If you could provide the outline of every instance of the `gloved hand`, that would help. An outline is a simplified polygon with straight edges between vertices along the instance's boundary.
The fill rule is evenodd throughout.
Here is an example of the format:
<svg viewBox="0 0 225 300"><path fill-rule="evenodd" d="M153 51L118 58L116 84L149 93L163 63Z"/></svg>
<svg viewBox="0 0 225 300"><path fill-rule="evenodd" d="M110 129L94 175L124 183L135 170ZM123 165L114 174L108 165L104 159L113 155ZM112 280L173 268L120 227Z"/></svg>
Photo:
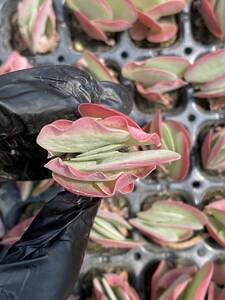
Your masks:
<svg viewBox="0 0 225 300"><path fill-rule="evenodd" d="M78 117L77 107L79 103L90 102L105 104L117 109L125 113L129 113L132 107L132 101L127 89L113 83L103 82L97 83L94 79L84 72L69 66L47 66L15 72L0 77L0 179L5 180L39 179L48 175L42 167L47 158L47 153L36 144L36 137L42 126L60 118L74 119ZM20 240L12 246L4 248L0 254L0 300L23 300L65 300L70 294L80 269L88 239L89 232L99 204L99 200L73 195L67 192L59 194L44 207Z"/></svg>

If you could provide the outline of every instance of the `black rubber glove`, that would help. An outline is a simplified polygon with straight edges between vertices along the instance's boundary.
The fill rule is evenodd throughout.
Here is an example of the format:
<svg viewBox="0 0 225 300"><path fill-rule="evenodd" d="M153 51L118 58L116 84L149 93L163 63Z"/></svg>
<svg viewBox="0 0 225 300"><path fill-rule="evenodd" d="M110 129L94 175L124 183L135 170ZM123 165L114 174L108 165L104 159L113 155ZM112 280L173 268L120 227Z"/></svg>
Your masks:
<svg viewBox="0 0 225 300"><path fill-rule="evenodd" d="M85 72L70 66L60 66L48 66L40 67L9 73L0 77L0 181L13 180L29 180L42 179L50 175L49 171L42 167L46 162L47 152L39 147L36 143L36 137L42 127L47 124L58 119L70 119L74 120L79 116L77 109L79 104L90 102L104 104L123 112L129 114L132 108L132 99L126 87L110 82L98 82Z"/></svg>
<svg viewBox="0 0 225 300"><path fill-rule="evenodd" d="M3 251L0 255L0 300L10 300L62 300L67 299L71 293L75 282L79 273L88 240L89 232L98 208L99 200L76 196L66 192L62 192L54 199L45 205L21 239L13 246Z"/></svg>
<svg viewBox="0 0 225 300"><path fill-rule="evenodd" d="M1 181L8 180L40 179L48 175L42 166L46 161L47 153L36 144L36 137L42 126L57 119L65 118L75 120L78 116L77 106L81 103L90 102L108 105L128 114L132 108L132 100L126 88L110 82L103 82L97 83L94 79L84 72L69 66L47 66L11 73L0 77L0 177ZM69 296L80 269L90 230L99 204L99 200L76 196L64 191L46 205L35 219L20 241L10 247L4 248L0 254L0 299L39 300L64 300Z"/></svg>

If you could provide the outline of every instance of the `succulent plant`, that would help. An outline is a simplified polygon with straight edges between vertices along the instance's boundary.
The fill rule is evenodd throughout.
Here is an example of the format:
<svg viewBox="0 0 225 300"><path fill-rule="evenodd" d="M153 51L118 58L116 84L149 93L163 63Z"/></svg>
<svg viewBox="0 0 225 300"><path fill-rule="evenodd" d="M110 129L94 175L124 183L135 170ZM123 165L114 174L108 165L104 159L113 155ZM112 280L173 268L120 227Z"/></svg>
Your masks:
<svg viewBox="0 0 225 300"><path fill-rule="evenodd" d="M30 225L34 219L36 217L30 217L20 222L16 225L13 227L7 232L6 233L3 238L0 242L0 244L9 245L11 245L18 241L22 236L26 230Z"/></svg>
<svg viewBox="0 0 225 300"><path fill-rule="evenodd" d="M171 246L173 247L177 244L185 242L184 247L192 245L199 240L194 238L190 243L185 243L194 237L195 231L199 232L203 229L207 222L207 219L204 214L197 209L187 204L170 199L168 200L163 200L157 201L153 203L150 209L138 213L136 218L129 220L130 223L135 227L142 233L156 243L162 246Z"/></svg>
<svg viewBox="0 0 225 300"><path fill-rule="evenodd" d="M31 196L35 197L43 193L44 192L53 185L54 181L53 179L43 179L45 180L35 181L19 181L18 180L17 185L20 191L21 200L25 201L26 200Z"/></svg>
<svg viewBox="0 0 225 300"><path fill-rule="evenodd" d="M220 173L225 171L225 128L218 127L215 129L210 129L204 138L201 150L201 156L203 168L206 170L219 172Z"/></svg>
<svg viewBox="0 0 225 300"><path fill-rule="evenodd" d="M205 22L205 24L211 33L217 38L223 41L225 40L225 23L224 19L225 9L225 4L223 0L201 0L200 8L200 12Z"/></svg>
<svg viewBox="0 0 225 300"><path fill-rule="evenodd" d="M137 14L134 6L130 0L84 0L86 1L78 0L66 0L67 5L73 12L81 27L89 37L93 39L102 41L106 43L110 44L110 40L107 34L108 33L118 32L126 30L131 27L137 18Z"/></svg>
<svg viewBox="0 0 225 300"><path fill-rule="evenodd" d="M132 0L135 5L137 9L138 15L138 20L132 27L130 31L131 37L136 41L141 41L145 39L152 43L160 43L169 42L173 41L176 37L178 31L178 27L176 22L175 15L183 10L186 4L186 0L156 0L152 1L144 0Z"/></svg>
<svg viewBox="0 0 225 300"><path fill-rule="evenodd" d="M146 133L131 119L127 116L110 108L95 104L81 104L79 107L81 118L75 121L63 120L59 120L43 127L37 139L37 143L48 151L52 155L57 156L50 160L46 165L53 173L53 178L66 189L73 193L89 196L102 197L111 197L117 191L123 193L127 193L133 190L135 180L146 176L160 164L167 163L179 159L180 155L175 152L167 150L151 150L141 151L137 148L141 146L154 144L159 147L160 143L159 137L156 133L150 134Z"/></svg>
<svg viewBox="0 0 225 300"><path fill-rule="evenodd" d="M105 248L133 248L141 245L144 243L130 240L132 239L127 238L128 234L128 231L132 229L131 225L120 215L118 213L106 211L106 210L99 209L94 221L93 227L90 234L90 239Z"/></svg>
<svg viewBox="0 0 225 300"><path fill-rule="evenodd" d="M200 58L192 65L188 68L185 74L185 78L187 82L192 83L196 89L194 96L201 99L207 99L210 103L210 108L213 110L217 110L225 106L225 86L224 82L225 74L225 67L224 63L225 55L225 49L219 49Z"/></svg>
<svg viewBox="0 0 225 300"><path fill-rule="evenodd" d="M154 118L151 123L145 125L143 128L146 132L152 133L154 132L158 134L161 140L161 144L160 149L173 150L181 155L181 159L164 166L161 169L173 179L179 181L184 180L188 173L190 165L191 138L188 131L182 124L175 121L171 120L162 121L162 117L160 111L157 111Z"/></svg>
<svg viewBox="0 0 225 300"><path fill-rule="evenodd" d="M208 289L208 300L221 300L225 299L225 263L221 261L216 261L218 262L214 262L214 271L213 276Z"/></svg>
<svg viewBox="0 0 225 300"><path fill-rule="evenodd" d="M173 106L174 102L173 96L171 98L170 92L174 91L186 85L186 82L182 79L184 74L184 73L190 64L186 58L175 56L161 56L139 61L132 61L128 63L123 67L122 72L123 76L131 80L135 81L137 90L144 98L150 101L163 104L167 107Z"/></svg>
<svg viewBox="0 0 225 300"><path fill-rule="evenodd" d="M225 247L225 199L222 199L211 203L205 207L204 211L208 219L207 226L207 228L212 238L218 242L221 246Z"/></svg>
<svg viewBox="0 0 225 300"><path fill-rule="evenodd" d="M0 66L0 75L7 73L24 69L31 68L32 66L28 61L26 57L20 55L17 51L13 51L11 54L2 66Z"/></svg>
<svg viewBox="0 0 225 300"><path fill-rule="evenodd" d="M112 71L105 65L104 61L100 60L93 52L86 50L85 50L83 54L83 57L78 61L77 66L77 67L90 73L96 79L102 81L111 81L117 83L118 81Z"/></svg>
<svg viewBox="0 0 225 300"><path fill-rule="evenodd" d="M27 48L34 54L39 53L45 53L51 51L55 49L57 45L59 37L56 28L56 18L55 13L53 8L53 4L52 0L22 0L18 2L17 12L17 16L19 31L22 40L22 44Z"/></svg>
<svg viewBox="0 0 225 300"><path fill-rule="evenodd" d="M127 299L132 300L140 300L140 299L137 293L134 288L129 285L128 280L128 274L125 272L123 272L119 274L111 273L106 273L101 276L95 277L93 280L93 295L92 300L102 300L104 299L123 300Z"/></svg>
<svg viewBox="0 0 225 300"><path fill-rule="evenodd" d="M170 268L170 265L165 261L161 261L157 268L152 277L151 288L151 300L176 300L180 299L185 300L204 300L207 293L208 288L214 272L214 264L210 261L204 265L198 270L196 266L192 265L188 266L183 266L179 265L174 268ZM210 300L217 300L220 298L207 298Z"/></svg>

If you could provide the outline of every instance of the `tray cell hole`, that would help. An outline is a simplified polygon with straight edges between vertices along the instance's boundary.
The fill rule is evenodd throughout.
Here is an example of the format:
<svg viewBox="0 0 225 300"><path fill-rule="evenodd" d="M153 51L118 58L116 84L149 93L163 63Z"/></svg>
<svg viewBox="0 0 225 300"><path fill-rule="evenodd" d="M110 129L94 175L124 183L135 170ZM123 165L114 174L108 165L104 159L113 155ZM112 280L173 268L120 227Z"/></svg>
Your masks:
<svg viewBox="0 0 225 300"><path fill-rule="evenodd" d="M201 187L201 183L198 181L193 181L192 184L193 188L197 189Z"/></svg>
<svg viewBox="0 0 225 300"><path fill-rule="evenodd" d="M58 56L58 62L62 63L66 60L65 59L63 55L59 55L61 56Z"/></svg>
<svg viewBox="0 0 225 300"><path fill-rule="evenodd" d="M136 261L140 261L142 257L141 253L139 252L135 252L134 254L134 258Z"/></svg>
<svg viewBox="0 0 225 300"><path fill-rule="evenodd" d="M190 47L186 47L184 50L184 53L187 55L191 55L193 51L194 50Z"/></svg>
<svg viewBox="0 0 225 300"><path fill-rule="evenodd" d="M193 114L189 114L188 117L189 122L194 122L196 120L196 116Z"/></svg>
<svg viewBox="0 0 225 300"><path fill-rule="evenodd" d="M199 248L197 251L198 256L200 257L204 257L206 254L206 250L203 248Z"/></svg>
<svg viewBox="0 0 225 300"><path fill-rule="evenodd" d="M122 51L121 53L121 57L122 59L126 59L130 56L129 55L127 51Z"/></svg>

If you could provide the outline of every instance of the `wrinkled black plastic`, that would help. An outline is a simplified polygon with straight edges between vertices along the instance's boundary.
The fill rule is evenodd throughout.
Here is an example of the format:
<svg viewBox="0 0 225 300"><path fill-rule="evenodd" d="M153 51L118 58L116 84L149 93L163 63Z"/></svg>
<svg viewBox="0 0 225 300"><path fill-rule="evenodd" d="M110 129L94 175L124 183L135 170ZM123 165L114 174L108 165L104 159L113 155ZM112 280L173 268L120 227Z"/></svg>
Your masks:
<svg viewBox="0 0 225 300"><path fill-rule="evenodd" d="M102 82L99 83L85 72L70 66L57 65L59 66L43 66L7 74L0 77L0 181L11 180L30 180L46 178L50 173L42 167L46 162L47 153L36 144L36 137L41 128L46 124L58 119L71 119L75 120L79 115L77 110L79 103L86 103L90 102L108 105L127 114L132 110L132 99L127 89L124 87L114 83Z"/></svg>
<svg viewBox="0 0 225 300"><path fill-rule="evenodd" d="M5 248L0 254L0 299L43 300L64 300L70 295L81 266L88 239L90 229L99 205L99 200L76 196L67 192L63 192L59 194L45 206L25 233L19 242L9 248Z"/></svg>

